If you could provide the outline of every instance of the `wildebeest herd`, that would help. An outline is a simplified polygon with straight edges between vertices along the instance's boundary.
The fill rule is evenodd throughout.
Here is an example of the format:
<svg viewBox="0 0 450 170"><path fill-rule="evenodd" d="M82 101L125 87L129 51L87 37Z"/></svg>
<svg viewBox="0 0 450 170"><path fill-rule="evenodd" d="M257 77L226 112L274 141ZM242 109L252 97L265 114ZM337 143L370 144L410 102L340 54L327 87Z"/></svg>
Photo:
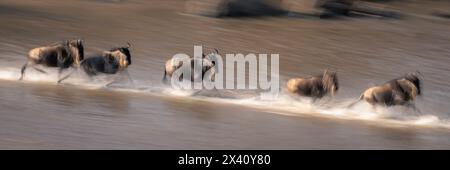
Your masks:
<svg viewBox="0 0 450 170"><path fill-rule="evenodd" d="M43 74L47 72L35 66L40 65L48 67L55 67L59 69L58 76L58 83L60 83L71 75L71 73L61 78L62 71L71 67L77 69L81 69L90 77L102 74L116 74L126 70L131 63L130 43L126 46L113 48L105 51L102 54L84 58L84 47L82 39L69 40L52 44L47 46L35 48L29 51L27 58L27 62L22 66L20 80L24 79L26 67L32 67ZM421 94L421 87L420 72L413 72L389 81L381 85L369 88L363 92L358 100L347 106L352 107L358 102L363 100L370 104L374 107L378 105L383 106L391 106L400 105L410 107L418 111L413 103L417 96ZM317 76L289 79L286 84L286 88L289 93L300 96L309 97L314 101L328 95L334 96L339 88L337 73L326 70L322 74ZM172 59L165 62L164 71L163 82L167 84L167 76L171 77L174 71L180 68L183 64L182 60L176 61ZM213 52L201 58L202 68L202 73L201 78L203 78L205 72L212 70L214 74L215 64L208 56L218 54L218 49ZM193 68L194 58L186 58L186 60ZM190 81L194 81L194 75L193 74Z"/></svg>

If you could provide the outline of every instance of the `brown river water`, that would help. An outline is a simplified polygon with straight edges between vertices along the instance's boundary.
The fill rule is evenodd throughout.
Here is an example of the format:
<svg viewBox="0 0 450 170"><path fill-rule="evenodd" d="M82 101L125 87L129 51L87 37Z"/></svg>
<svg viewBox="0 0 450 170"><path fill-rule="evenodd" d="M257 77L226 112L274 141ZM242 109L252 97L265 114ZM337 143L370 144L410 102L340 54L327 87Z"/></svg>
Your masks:
<svg viewBox="0 0 450 170"><path fill-rule="evenodd" d="M402 1L385 3L381 7L402 12L404 17L397 19L383 19L375 17L359 17L322 20L312 17L277 17L222 19L195 16L184 13L184 1L166 0L137 1L79 0L55 0L0 0L0 149L450 149L450 20L430 15L435 10L449 10L449 1L415 1L409 5ZM296 100L282 93L276 101L261 101L250 91L221 90L222 95L199 94L195 95L188 91L174 90L162 84L163 63L177 53L193 54L193 45L204 45L217 48L224 53L280 53L280 86L289 78L316 74L327 68L337 70L341 87L334 99L321 101L317 104L302 100ZM133 64L128 68L136 86L124 84L109 88L104 87L101 80L90 82L77 78L70 79L60 86L55 83L56 71L51 69L47 76L30 69L24 81L18 81L20 67L25 63L27 53L31 48L73 38L84 38L87 56L130 42ZM416 104L421 114L402 107L380 108L375 112L366 104L359 104L352 109L346 109L343 104L356 100L364 89L417 70L422 73L424 84L423 95L417 99ZM112 77L103 76L98 79L108 79Z"/></svg>

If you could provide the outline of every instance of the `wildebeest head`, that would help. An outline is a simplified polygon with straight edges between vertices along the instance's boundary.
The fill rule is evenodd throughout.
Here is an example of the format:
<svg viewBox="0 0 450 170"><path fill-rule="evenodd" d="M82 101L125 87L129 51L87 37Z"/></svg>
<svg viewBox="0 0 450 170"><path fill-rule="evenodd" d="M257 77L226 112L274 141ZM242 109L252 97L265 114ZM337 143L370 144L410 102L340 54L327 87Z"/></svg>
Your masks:
<svg viewBox="0 0 450 170"><path fill-rule="evenodd" d="M414 84L414 85L417 89L417 95L421 95L421 81L419 77L420 72L415 72L417 73L410 73L408 74L403 78L409 81Z"/></svg>
<svg viewBox="0 0 450 170"><path fill-rule="evenodd" d="M322 77L322 81L325 89L330 92L331 92L332 95L335 95L339 88L338 80L336 72L331 72L327 70L325 70Z"/></svg>
<svg viewBox="0 0 450 170"><path fill-rule="evenodd" d="M69 48L70 54L73 59L74 63L77 65L81 64L80 63L84 58L84 51L83 40L79 39L75 39L77 40L69 40L67 41L67 45Z"/></svg>
<svg viewBox="0 0 450 170"><path fill-rule="evenodd" d="M124 47L122 47L114 48L109 51L113 57L117 60L119 64L119 68L122 69L126 68L129 65L131 65L131 55L129 49L131 46L128 42L128 46Z"/></svg>

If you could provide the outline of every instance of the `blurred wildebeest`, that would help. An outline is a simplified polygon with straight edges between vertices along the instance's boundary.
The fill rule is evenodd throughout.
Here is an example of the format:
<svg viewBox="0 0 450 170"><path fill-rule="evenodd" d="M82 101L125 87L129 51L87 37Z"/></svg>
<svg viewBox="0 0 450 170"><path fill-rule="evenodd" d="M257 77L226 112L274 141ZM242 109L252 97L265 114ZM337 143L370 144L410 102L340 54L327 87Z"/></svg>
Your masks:
<svg viewBox="0 0 450 170"><path fill-rule="evenodd" d="M128 42L128 46L124 47L113 48L109 51L105 51L100 55L89 57L82 61L80 65L83 70L89 77L95 76L102 73L105 74L115 74L119 72L126 72L126 68L131 64L131 55L129 49L131 46ZM70 74L65 77L59 80L58 83L59 83L68 78Z"/></svg>
<svg viewBox="0 0 450 170"><path fill-rule="evenodd" d="M432 15L443 18L448 19L450 19L450 13L439 12L436 12L432 13Z"/></svg>
<svg viewBox="0 0 450 170"><path fill-rule="evenodd" d="M360 3L360 0L317 0L316 3L316 8L322 9L322 12L320 16L322 18L328 18L338 16L350 16L353 14L359 15L374 16L384 17L391 18L397 18L401 16L397 12L384 10L385 9L381 9L374 7L370 7L372 6L368 4L364 5L364 3Z"/></svg>
<svg viewBox="0 0 450 170"><path fill-rule="evenodd" d="M330 93L333 97L339 88L338 80L336 72L331 72L327 70L325 70L322 75L315 76L304 78L293 78L287 81L287 90L291 93L296 94L301 96L312 97L314 101L317 99L321 98Z"/></svg>
<svg viewBox="0 0 450 170"><path fill-rule="evenodd" d="M348 107L351 107L361 100L364 100L370 104L375 108L376 105L392 106L397 105L404 105L412 108L417 111L418 111L414 104L412 103L416 98L416 96L421 95L421 81L419 77L420 72L416 72L414 73L409 73L404 76L391 80L379 86L372 87L364 91L360 96L359 100L349 105Z"/></svg>
<svg viewBox="0 0 450 170"><path fill-rule="evenodd" d="M276 16L283 15L287 13L287 11L281 8L281 0L185 0L185 5L187 12L211 17L246 17L269 16Z"/></svg>
<svg viewBox="0 0 450 170"><path fill-rule="evenodd" d="M80 65L80 61L84 59L84 51L83 42L80 38L75 40L69 40L52 44L48 46L35 48L29 51L27 58L28 61L22 66L21 71L21 76L18 80L22 80L25 74L25 71L28 66L31 66L39 72L46 73L45 71L36 67L36 65L43 65L49 67L59 67L59 76L63 70L69 67L77 67Z"/></svg>
<svg viewBox="0 0 450 170"><path fill-rule="evenodd" d="M355 1L357 0L317 0L316 3L316 7L324 10L324 12L322 15L322 17L327 17L335 15L344 15L348 16L351 11Z"/></svg>
<svg viewBox="0 0 450 170"><path fill-rule="evenodd" d="M180 69L183 65L183 63L188 63L192 64L190 68L192 72L194 69L195 62L196 58L195 57L192 57L188 58L173 58L169 60L166 61L163 79L163 83L167 84L169 82L167 77L171 78L176 70ZM214 80L215 75L216 71L215 66L215 61L213 61L213 57L217 54L219 53L217 49L215 49L215 51L207 55L203 54L201 60L196 62L203 64L202 65L202 71L201 78L204 78L206 72L210 70L212 74L211 77L214 82ZM199 80L199 76L198 76L191 72L191 81L194 81ZM182 74L179 78L180 82L183 78Z"/></svg>

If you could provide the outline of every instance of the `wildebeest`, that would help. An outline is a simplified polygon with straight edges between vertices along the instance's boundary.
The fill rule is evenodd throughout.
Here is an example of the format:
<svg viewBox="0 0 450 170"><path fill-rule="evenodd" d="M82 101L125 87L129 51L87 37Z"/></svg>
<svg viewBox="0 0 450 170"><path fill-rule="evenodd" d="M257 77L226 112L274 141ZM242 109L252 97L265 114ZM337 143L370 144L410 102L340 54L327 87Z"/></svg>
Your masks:
<svg viewBox="0 0 450 170"><path fill-rule="evenodd" d="M360 0L316 0L316 7L322 10L322 12L320 15L321 18L327 18L339 16L352 16L353 13L355 16L362 15L371 16L375 16L391 18L397 18L401 16L397 13L392 11L388 11L371 7L371 5L362 3L361 2Z"/></svg>
<svg viewBox="0 0 450 170"><path fill-rule="evenodd" d="M324 9L324 14L322 14L322 17L327 17L331 15L346 15L348 16L354 4L355 0L317 0L316 3L316 7Z"/></svg>
<svg viewBox="0 0 450 170"><path fill-rule="evenodd" d="M169 81L167 77L171 78L176 70L180 69L183 65L183 63L190 63L192 67L188 67L192 70L191 77L191 81L194 81L199 80L199 76L195 75L194 71L194 67L196 58L195 57L192 57L188 58L173 58L165 62L165 67L163 79L163 83L167 84ZM215 67L215 60L214 62L212 58L213 58L215 54L218 54L218 50L216 48L215 51L207 55L203 55L201 59L196 59L201 61L197 61L197 62L202 64L202 71L201 78L204 78L206 72L210 70L211 70L212 75L212 79L214 82L215 72L216 72ZM183 79L182 75L181 75L179 80Z"/></svg>
<svg viewBox="0 0 450 170"><path fill-rule="evenodd" d="M28 66L31 66L40 72L45 73L45 71L36 67L36 65L41 65L49 67L59 67L59 75L65 69L69 67L79 67L80 61L84 59L84 51L83 42L80 38L75 40L68 40L61 42L55 43L51 45L42 47L35 48L29 51L27 58L27 62L22 66L21 71L21 76L18 80L22 80L25 74L25 71Z"/></svg>
<svg viewBox="0 0 450 170"><path fill-rule="evenodd" d="M364 100L370 104L374 107L377 105L391 106L400 105L404 105L412 108L417 110L415 106L412 102L415 100L418 95L421 95L421 81L418 75L421 73L417 72L415 73L409 73L404 76L391 80L381 85L369 88L362 93L359 100L349 105L348 107L351 107L361 100Z"/></svg>
<svg viewBox="0 0 450 170"><path fill-rule="evenodd" d="M82 61L80 65L82 69L87 75L91 77L102 73L105 74L115 74L119 72L125 71L125 70L131 63L131 55L129 49L131 46L128 42L128 46L124 47L113 48L107 51L105 51L100 55L89 57ZM68 78L70 74L65 77L59 80L58 83L59 83Z"/></svg>
<svg viewBox="0 0 450 170"><path fill-rule="evenodd" d="M269 16L277 16L282 15L287 13L287 11L281 8L281 0L220 0L216 0L212 1L208 0L186 0L186 6L187 12L211 17L246 17Z"/></svg>
<svg viewBox="0 0 450 170"><path fill-rule="evenodd" d="M333 97L339 88L337 73L326 70L325 70L322 75L315 76L304 78L293 78L287 81L287 90L291 93L296 94L301 96L312 97L313 99L314 100L319 99L323 97L328 94L331 94Z"/></svg>

